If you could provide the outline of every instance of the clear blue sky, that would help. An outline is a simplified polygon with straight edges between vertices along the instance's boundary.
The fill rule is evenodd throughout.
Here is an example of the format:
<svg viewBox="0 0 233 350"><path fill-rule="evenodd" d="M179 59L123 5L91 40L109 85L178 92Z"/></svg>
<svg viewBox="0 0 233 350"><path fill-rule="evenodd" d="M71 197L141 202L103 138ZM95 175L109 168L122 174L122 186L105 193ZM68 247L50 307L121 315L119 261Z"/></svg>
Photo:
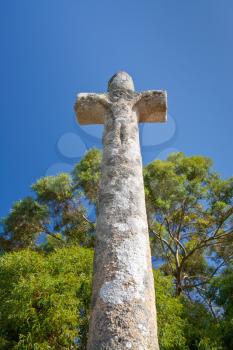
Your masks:
<svg viewBox="0 0 233 350"><path fill-rule="evenodd" d="M1 45L0 66L0 113L1 118L0 131L0 216L5 215L10 208L12 203L30 193L29 187L37 179L46 174L55 172L59 167L70 168L88 147L99 144L100 128L80 129L75 121L73 109L76 93L90 91L104 91L109 78L118 70L126 70L133 76L138 90L155 89L166 89L168 94L170 122L165 128L154 125L141 130L143 153L145 162L165 154L171 149L183 150L187 155L202 154L213 158L216 170L226 177L232 175L233 165L232 159L233 99L233 0L199 0L192 1L182 0L102 0L98 1L92 0L1 0L0 5L0 41Z"/></svg>

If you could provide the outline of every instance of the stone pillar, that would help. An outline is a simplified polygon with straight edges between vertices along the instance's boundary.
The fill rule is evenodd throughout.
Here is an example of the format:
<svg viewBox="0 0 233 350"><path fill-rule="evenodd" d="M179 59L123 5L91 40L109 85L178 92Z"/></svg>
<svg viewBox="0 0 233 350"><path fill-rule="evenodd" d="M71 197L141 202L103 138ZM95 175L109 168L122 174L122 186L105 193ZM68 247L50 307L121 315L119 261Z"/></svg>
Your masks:
<svg viewBox="0 0 233 350"><path fill-rule="evenodd" d="M97 223L92 304L92 312L87 350L123 350L127 349L138 350L159 350L158 344L154 287L146 211L138 126L140 116L145 115L145 106L152 103L148 100L142 101L142 94L135 93L132 78L126 73L120 72L109 81L109 92L100 104L106 111L104 115L103 156L97 215ZM79 111L84 107L80 102Z"/></svg>

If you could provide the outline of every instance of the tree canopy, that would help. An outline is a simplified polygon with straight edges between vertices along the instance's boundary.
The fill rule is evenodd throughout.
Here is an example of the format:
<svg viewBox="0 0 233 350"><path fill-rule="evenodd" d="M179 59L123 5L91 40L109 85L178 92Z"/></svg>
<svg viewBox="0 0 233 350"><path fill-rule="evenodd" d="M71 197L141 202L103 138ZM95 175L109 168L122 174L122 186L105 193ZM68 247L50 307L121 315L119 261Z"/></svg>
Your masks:
<svg viewBox="0 0 233 350"><path fill-rule="evenodd" d="M75 167L70 174L64 173L39 179L31 188L31 195L13 204L11 212L1 221L0 248L0 349L34 350L39 349L85 349L89 315L91 288L93 247L95 243L95 210L98 205L98 187L100 176L101 152L92 148ZM211 160L202 156L187 157L182 153L170 154L166 161L156 160L144 167L144 177L147 211L153 260L156 268L154 272L158 315L159 341L161 350L225 350L233 347L233 306L232 302L233 278L232 262L233 240L233 178L223 179L213 169Z"/></svg>
<svg viewBox="0 0 233 350"><path fill-rule="evenodd" d="M219 247L227 246L232 241L233 231L233 223L232 219L233 209L233 178L222 180L218 174L212 170L210 159L200 156L186 157L181 152L169 156L167 161L156 160L148 165L144 171L146 198L149 223L153 251L155 255L163 260L163 270L174 276L176 283L176 290L178 295L185 290L188 294L193 288L204 284L217 273L218 269L223 266L226 261L220 258ZM211 259L218 264L209 264ZM228 261L233 257L229 254Z"/></svg>
<svg viewBox="0 0 233 350"><path fill-rule="evenodd" d="M77 349L81 349L85 342L87 327L87 318L91 288L92 268L92 250L71 245L69 248L61 248L47 255L27 249L16 252L5 254L0 260L0 296L1 300L0 309L0 349L37 349L41 350L54 349L74 349L75 344Z"/></svg>

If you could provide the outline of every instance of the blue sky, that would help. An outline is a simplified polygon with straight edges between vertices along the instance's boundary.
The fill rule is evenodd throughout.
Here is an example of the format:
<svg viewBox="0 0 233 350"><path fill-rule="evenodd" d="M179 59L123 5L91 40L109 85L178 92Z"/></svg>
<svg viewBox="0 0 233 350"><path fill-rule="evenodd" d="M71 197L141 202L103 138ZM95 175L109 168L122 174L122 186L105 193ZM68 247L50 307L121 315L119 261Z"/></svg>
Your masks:
<svg viewBox="0 0 233 350"><path fill-rule="evenodd" d="M62 170L69 170L87 148L100 145L101 127L80 128L75 121L73 106L77 92L105 91L108 79L118 70L125 70L133 76L137 90L164 89L168 90L169 114L169 123L165 126L158 125L141 126L141 141L144 161L147 162L156 157L163 157L172 150L181 150L188 155L201 154L213 158L216 170L226 177L231 176L233 168L232 156L233 100L233 2L229 0L218 1L214 0L158 0L120 0L116 1L72 0L1 0L0 5L0 41L1 45L0 66L0 115L1 119L0 134L0 216L6 215L12 203L30 193L30 185L40 177Z"/></svg>

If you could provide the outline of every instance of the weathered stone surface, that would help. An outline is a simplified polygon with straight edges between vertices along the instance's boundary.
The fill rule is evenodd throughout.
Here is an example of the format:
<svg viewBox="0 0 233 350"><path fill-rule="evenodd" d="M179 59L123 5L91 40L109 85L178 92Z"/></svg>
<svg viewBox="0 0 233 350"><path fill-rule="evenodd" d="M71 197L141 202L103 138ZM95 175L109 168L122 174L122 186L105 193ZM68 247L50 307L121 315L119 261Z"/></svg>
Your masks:
<svg viewBox="0 0 233 350"><path fill-rule="evenodd" d="M99 194L97 221L97 239L95 251L92 311L88 343L88 350L121 350L125 349L140 350L158 350L154 286L153 279L146 212L138 127L139 114L146 115L146 107L152 115L153 109L157 112L160 107L160 92L149 92L149 99L147 93L141 94L135 93L132 78L122 72L112 77L109 83L109 92L105 95L82 95L76 106L79 121L95 122L100 120L101 116L105 126L103 140L104 145L101 180ZM140 104L142 94L148 101ZM163 117L167 114L163 109ZM161 119L157 116L156 121ZM96 110L92 110L95 105Z"/></svg>
<svg viewBox="0 0 233 350"><path fill-rule="evenodd" d="M140 93L134 93L134 87L133 80L127 73L119 72L110 79L108 86L108 93L104 94L86 93L82 93L78 94L75 106L78 122L81 124L104 124L107 116L111 111L109 103L116 101L123 96L127 100L133 100L132 106L132 110L137 113L138 123L149 122L166 122L167 118L167 95L165 91L152 90Z"/></svg>
<svg viewBox="0 0 233 350"><path fill-rule="evenodd" d="M140 97L134 107L136 110L138 114L139 120L139 122L166 122L167 118L167 95L165 91L155 91L151 90L153 91L147 91L140 94Z"/></svg>

